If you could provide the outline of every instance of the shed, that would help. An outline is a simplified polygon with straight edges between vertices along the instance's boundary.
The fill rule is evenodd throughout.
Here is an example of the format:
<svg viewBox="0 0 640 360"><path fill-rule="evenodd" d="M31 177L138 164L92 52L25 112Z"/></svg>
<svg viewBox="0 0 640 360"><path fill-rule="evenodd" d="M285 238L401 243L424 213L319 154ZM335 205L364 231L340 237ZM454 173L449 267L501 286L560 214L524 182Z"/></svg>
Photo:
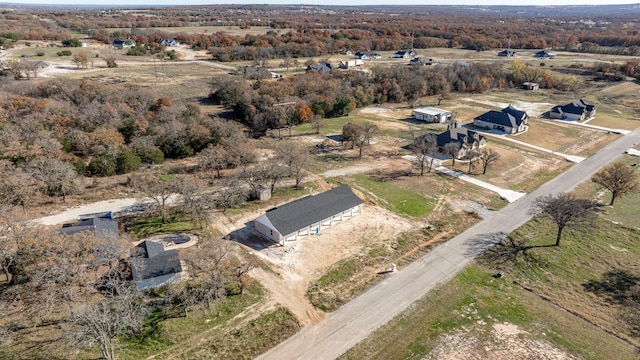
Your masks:
<svg viewBox="0 0 640 360"><path fill-rule="evenodd" d="M417 108L412 111L412 115L414 119L424 121L430 123L444 123L452 119L452 112L450 111L440 109L431 107L426 107L424 108Z"/></svg>
<svg viewBox="0 0 640 360"><path fill-rule="evenodd" d="M254 220L255 229L270 240L282 245L289 241L296 241L302 236L318 233L324 228L352 217L360 213L363 201L354 194L348 185L343 185L331 190L315 195L308 196L269 210L261 216Z"/></svg>

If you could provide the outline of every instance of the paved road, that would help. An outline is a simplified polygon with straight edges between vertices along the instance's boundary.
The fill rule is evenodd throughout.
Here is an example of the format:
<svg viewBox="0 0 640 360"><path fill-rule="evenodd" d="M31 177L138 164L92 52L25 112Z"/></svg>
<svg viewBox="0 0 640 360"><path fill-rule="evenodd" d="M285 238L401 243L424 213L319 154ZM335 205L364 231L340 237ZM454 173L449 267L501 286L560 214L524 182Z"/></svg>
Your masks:
<svg viewBox="0 0 640 360"><path fill-rule="evenodd" d="M422 258L407 266L326 317L321 322L305 327L295 335L257 358L261 360L334 359L364 339L377 328L383 325L437 285L450 279L487 248L530 219L528 212L534 199L538 196L568 191L578 184L588 179L603 166L617 158L636 143L640 143L640 128L605 147L595 154L521 199L496 212L494 216L475 225L446 243L437 247Z"/></svg>

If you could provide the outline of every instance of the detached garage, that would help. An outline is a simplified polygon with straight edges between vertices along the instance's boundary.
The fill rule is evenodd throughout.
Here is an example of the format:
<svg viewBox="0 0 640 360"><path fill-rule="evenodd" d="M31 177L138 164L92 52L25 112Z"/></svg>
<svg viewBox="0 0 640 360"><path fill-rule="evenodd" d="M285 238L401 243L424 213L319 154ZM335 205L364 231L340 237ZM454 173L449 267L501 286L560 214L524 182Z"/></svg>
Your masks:
<svg viewBox="0 0 640 360"><path fill-rule="evenodd" d="M254 221L255 229L270 240L283 245L288 241L295 241L302 236L318 233L324 228L356 215L360 213L363 201L355 195L346 184L336 188L317 195L308 196L273 209L268 211Z"/></svg>

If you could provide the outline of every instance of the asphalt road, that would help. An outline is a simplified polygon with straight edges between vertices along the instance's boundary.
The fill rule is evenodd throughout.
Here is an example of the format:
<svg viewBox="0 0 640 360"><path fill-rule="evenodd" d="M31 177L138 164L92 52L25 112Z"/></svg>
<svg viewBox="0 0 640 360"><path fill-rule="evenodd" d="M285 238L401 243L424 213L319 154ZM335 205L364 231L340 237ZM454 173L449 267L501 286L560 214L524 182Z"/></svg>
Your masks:
<svg viewBox="0 0 640 360"><path fill-rule="evenodd" d="M438 284L447 281L493 244L501 240L504 236L529 220L531 216L528 212L535 198L544 195L570 191L577 185L587 180L602 167L622 155L627 149L640 142L640 127L631 133L609 144L593 155L524 197L495 213L491 218L481 221L449 241L437 247L420 259L391 275L385 280L324 318L321 322L305 327L296 334L257 358L261 360L335 359L365 338L372 332L406 309L410 304L422 297Z"/></svg>

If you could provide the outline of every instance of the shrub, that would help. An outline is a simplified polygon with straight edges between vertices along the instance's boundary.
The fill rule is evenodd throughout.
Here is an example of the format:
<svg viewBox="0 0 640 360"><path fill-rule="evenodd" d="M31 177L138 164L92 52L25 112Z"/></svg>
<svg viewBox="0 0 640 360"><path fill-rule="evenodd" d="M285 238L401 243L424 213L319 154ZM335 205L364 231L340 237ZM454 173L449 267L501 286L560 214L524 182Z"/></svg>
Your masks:
<svg viewBox="0 0 640 360"><path fill-rule="evenodd" d="M72 51L68 50L64 50L57 52L57 55L60 56L70 56L72 55Z"/></svg>
<svg viewBox="0 0 640 360"><path fill-rule="evenodd" d="M112 176L116 174L116 160L113 155L107 154L103 154L93 158L89 164L87 168L87 173L91 176L100 176L104 177L108 176Z"/></svg>
<svg viewBox="0 0 640 360"><path fill-rule="evenodd" d="M123 174L134 171L140 168L141 164L141 158L132 151L128 149L125 149L117 155L116 162L116 170L115 170L117 174Z"/></svg>

